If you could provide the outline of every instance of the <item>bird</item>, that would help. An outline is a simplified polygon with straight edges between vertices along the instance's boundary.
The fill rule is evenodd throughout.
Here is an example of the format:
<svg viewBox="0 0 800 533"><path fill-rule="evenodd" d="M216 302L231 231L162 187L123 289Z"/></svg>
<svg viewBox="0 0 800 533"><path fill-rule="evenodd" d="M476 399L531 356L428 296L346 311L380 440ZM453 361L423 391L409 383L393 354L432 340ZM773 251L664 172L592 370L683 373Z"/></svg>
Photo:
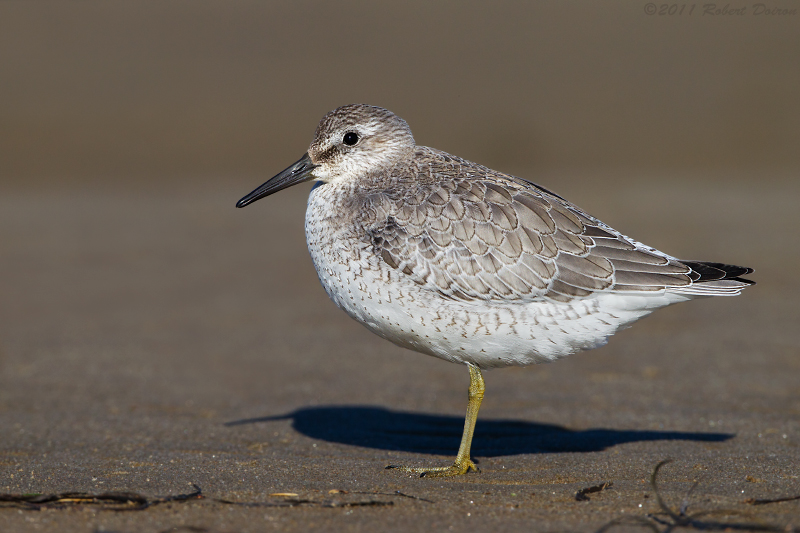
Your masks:
<svg viewBox="0 0 800 533"><path fill-rule="evenodd" d="M406 121L385 108L363 104L349 104L330 111L320 121L307 152L299 160L236 202L238 209L299 183L313 181L304 218L307 246L323 288L337 306L374 333L402 347L469 367L468 407L460 446L453 465L425 467L390 465L386 467L426 477L448 477L479 471L470 453L477 416L485 391L482 369L550 362L577 352L604 345L616 331L659 308L700 297L737 295L754 281L742 278L754 269L714 262L682 260L627 237L552 191L521 178L500 172L436 149L417 145Z"/></svg>

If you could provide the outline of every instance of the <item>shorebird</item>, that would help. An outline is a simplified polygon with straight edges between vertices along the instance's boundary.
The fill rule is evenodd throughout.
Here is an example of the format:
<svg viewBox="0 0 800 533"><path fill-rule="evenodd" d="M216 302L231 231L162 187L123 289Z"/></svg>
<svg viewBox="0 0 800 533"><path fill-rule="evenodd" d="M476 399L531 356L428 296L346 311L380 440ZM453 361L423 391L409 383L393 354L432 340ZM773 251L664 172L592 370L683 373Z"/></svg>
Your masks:
<svg viewBox="0 0 800 533"><path fill-rule="evenodd" d="M478 470L470 455L471 440L485 388L481 369L546 362L605 344L612 333L661 307L703 296L737 295L753 281L741 278L753 269L719 263L681 260L627 237L551 191L526 180L497 171L432 148L417 146L407 122L384 108L354 103L334 110L322 117L306 155L236 203L240 208L283 189L307 181L315 181L308 200L305 223L307 245L321 283L335 304L371 331L400 346L469 367L468 409L462 439L454 465L439 467L388 466L424 476L455 476Z"/></svg>

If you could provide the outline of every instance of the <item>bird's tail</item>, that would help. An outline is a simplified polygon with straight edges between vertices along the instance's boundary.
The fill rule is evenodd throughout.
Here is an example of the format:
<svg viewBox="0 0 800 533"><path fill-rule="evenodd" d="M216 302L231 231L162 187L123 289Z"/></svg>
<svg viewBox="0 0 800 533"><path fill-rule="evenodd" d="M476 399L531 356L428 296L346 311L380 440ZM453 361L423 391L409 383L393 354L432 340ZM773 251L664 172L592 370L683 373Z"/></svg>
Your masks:
<svg viewBox="0 0 800 533"><path fill-rule="evenodd" d="M684 294L694 296L731 296L740 294L743 289L756 283L755 282L741 277L755 272L752 268L705 261L689 261L681 260L680 262L693 269L689 274L693 284L682 287L669 287L668 292Z"/></svg>

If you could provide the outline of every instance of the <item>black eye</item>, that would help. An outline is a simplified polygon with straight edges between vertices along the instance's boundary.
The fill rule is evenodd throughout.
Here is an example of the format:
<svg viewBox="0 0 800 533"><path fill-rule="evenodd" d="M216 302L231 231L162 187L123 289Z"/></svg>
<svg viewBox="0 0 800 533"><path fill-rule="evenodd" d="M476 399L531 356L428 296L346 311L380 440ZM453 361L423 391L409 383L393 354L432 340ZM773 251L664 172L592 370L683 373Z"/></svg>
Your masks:
<svg viewBox="0 0 800 533"><path fill-rule="evenodd" d="M344 135L343 140L344 144L351 146L355 145L359 140L359 137L357 133L353 132L348 132Z"/></svg>

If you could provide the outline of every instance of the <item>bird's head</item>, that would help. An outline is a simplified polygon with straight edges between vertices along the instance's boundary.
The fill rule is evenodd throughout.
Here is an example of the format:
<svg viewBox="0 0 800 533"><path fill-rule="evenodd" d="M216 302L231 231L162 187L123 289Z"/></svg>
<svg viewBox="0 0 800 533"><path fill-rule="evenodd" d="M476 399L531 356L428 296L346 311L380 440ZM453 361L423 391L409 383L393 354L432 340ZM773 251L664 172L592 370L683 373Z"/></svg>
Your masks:
<svg viewBox="0 0 800 533"><path fill-rule="evenodd" d="M340 182L344 180L356 180L368 174L388 169L414 149L415 143L410 129L405 121L388 110L379 107L362 104L352 104L335 109L324 116L317 127L314 138L306 154L298 161L272 178L239 201L236 207L243 207L259 199L299 183L312 180L328 183Z"/></svg>

